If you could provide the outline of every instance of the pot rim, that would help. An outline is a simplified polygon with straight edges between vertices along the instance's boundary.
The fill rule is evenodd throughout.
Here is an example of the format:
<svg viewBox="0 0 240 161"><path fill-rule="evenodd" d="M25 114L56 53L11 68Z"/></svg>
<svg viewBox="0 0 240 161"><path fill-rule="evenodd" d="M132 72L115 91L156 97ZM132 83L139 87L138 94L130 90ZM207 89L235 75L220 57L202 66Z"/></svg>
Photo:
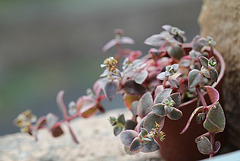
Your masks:
<svg viewBox="0 0 240 161"><path fill-rule="evenodd" d="M218 51L214 49L214 54L217 58L220 63L220 73L219 73L217 82L215 82L212 84L212 88L213 87L215 88L218 83L223 79L225 70L226 69L226 65L224 60L222 56ZM192 102L197 101L197 97L193 99L188 101L181 104L180 104L179 108L180 108L187 105L187 104L191 104ZM183 48L192 48L192 43L187 43L189 44L183 44ZM206 95L206 91L203 95L205 96ZM209 50L209 48L206 49Z"/></svg>

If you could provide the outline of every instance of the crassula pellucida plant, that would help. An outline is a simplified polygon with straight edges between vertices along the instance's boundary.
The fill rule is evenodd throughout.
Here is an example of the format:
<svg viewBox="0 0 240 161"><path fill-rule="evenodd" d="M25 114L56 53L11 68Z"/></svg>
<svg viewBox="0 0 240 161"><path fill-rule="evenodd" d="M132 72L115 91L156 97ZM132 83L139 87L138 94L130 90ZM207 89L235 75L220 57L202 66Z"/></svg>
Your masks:
<svg viewBox="0 0 240 161"><path fill-rule="evenodd" d="M21 131L26 132L32 135L37 139L38 130L46 127L55 138L63 134L62 124L66 124L74 141L79 144L79 142L70 125L70 121L77 117L87 118L95 114L99 111L104 113L104 107L100 104L103 99L113 100L116 94L122 95L125 106L132 114L132 118L126 119L122 113L116 117L112 116L108 119L113 128L114 135L119 135L125 150L128 154L134 154L140 152L150 152L158 150L160 147L158 141L164 141L165 133L161 130L164 126L164 121L166 117L172 120L177 121L183 114L179 106L183 103L197 97L199 100L199 106L194 110L181 134L187 130L194 116L197 115L197 123L202 123L207 132L196 138L196 145L201 153L211 157L220 149L220 142L215 140L215 135L223 131L225 127L225 118L223 110L219 102L219 92L210 85L218 81L218 74L220 67L214 55L214 48L216 44L211 37L203 38L199 36L195 36L191 43L193 49L188 52L184 50L185 40L184 31L166 24L162 28L165 30L159 34L153 35L145 40L145 44L155 47L150 49L148 53L141 57L142 51L121 48L125 44L134 44L134 40L128 37L122 36L123 31L119 29L114 30L115 38L107 43L103 48L104 53L114 46L118 50L114 57L109 57L100 65L104 70L99 79L94 84L92 89L88 89L86 95L80 97L76 102L69 102L68 110L63 100L64 91L60 91L57 96L57 103L62 113L64 119L59 121L56 115L50 113L37 119L29 110L22 113L15 119L15 124L21 128ZM204 97L204 92L209 96L211 103L208 105ZM119 62L123 62L121 66Z"/></svg>

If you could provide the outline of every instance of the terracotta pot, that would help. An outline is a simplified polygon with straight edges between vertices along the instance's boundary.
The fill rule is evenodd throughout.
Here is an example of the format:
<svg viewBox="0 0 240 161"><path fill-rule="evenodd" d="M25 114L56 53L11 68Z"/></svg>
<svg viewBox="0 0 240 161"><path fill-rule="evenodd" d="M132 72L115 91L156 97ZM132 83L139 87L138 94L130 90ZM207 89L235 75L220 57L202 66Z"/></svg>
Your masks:
<svg viewBox="0 0 240 161"><path fill-rule="evenodd" d="M195 142L195 138L207 132L204 128L202 124L196 124L196 115L193 119L188 130L183 134L179 134L185 126L191 114L197 106L197 98L192 100L181 104L180 109L183 113L183 116L179 120L175 121L166 118L164 126L162 130L167 134L164 141L159 143L161 147L160 151L161 157L167 161L192 161L206 158L209 156L201 154L198 150ZM225 68L225 63L220 53L215 50L215 57L220 64L221 67L219 75L218 82L214 83L212 86L216 88L219 92L221 101L220 102L223 106L222 97L222 89L223 79ZM220 140L221 143L224 142L225 135L221 134L216 134L216 140ZM190 43L183 47L185 48L187 52L191 50ZM208 104L211 102L205 93L205 97Z"/></svg>

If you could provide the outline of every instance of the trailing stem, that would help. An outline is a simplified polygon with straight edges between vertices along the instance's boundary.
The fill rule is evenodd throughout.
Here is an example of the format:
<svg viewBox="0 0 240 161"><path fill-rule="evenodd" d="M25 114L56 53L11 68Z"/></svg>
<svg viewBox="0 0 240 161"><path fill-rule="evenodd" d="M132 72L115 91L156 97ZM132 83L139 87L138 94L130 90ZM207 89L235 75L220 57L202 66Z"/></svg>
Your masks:
<svg viewBox="0 0 240 161"><path fill-rule="evenodd" d="M196 89L198 94L203 106L204 106L205 112L206 114L208 110L206 101L200 89L200 86L198 85L197 84ZM209 158L212 158L214 154L214 146L215 134L211 133L210 134L210 139L213 149L213 151L210 155L209 153Z"/></svg>

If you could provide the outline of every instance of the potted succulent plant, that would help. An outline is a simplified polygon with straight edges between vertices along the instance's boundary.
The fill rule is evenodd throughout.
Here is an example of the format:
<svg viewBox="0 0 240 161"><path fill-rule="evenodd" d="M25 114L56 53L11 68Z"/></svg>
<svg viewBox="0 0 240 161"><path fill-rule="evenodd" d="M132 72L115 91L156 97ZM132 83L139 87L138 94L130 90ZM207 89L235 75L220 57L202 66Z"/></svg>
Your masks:
<svg viewBox="0 0 240 161"><path fill-rule="evenodd" d="M100 104L103 99L113 100L116 94L122 95L124 103L127 108L132 113L132 117L127 119L121 114L116 117L111 116L109 120L113 127L114 135L119 135L126 153L133 154L140 152L152 152L159 149L163 158L167 160L195 160L203 158L209 155L210 159L220 148L220 142L215 140L215 135L224 131L225 125L225 118L223 110L220 103L221 86L225 69L225 64L222 57L214 48L216 44L211 37L203 38L196 36L191 43L184 43L186 39L183 31L175 27L168 25L163 26L164 31L159 34L153 35L146 39L144 43L156 47L150 49L148 54L140 58L142 52L122 48L122 44L133 44L134 42L131 38L122 36L123 31L119 29L115 29L115 38L106 44L103 49L105 51L115 46L118 50L117 54L113 57L105 59L101 67L106 68L94 85L92 90L88 88L86 96L82 96L76 102L70 102L68 112L63 100L64 91L60 91L57 97L57 102L63 114L64 120L58 121L57 117L51 113L36 120L36 116L29 111L20 114L15 120L15 124L20 127L22 131L27 132L32 135L37 139L37 133L40 128L48 128L54 137L60 136L63 132L61 128L61 123L66 123L75 142L78 143L78 140L69 124L71 120L79 116L85 118L87 118L95 114L99 111L104 113L104 107ZM120 70L120 61L123 62ZM37 121L34 125L31 123Z"/></svg>

